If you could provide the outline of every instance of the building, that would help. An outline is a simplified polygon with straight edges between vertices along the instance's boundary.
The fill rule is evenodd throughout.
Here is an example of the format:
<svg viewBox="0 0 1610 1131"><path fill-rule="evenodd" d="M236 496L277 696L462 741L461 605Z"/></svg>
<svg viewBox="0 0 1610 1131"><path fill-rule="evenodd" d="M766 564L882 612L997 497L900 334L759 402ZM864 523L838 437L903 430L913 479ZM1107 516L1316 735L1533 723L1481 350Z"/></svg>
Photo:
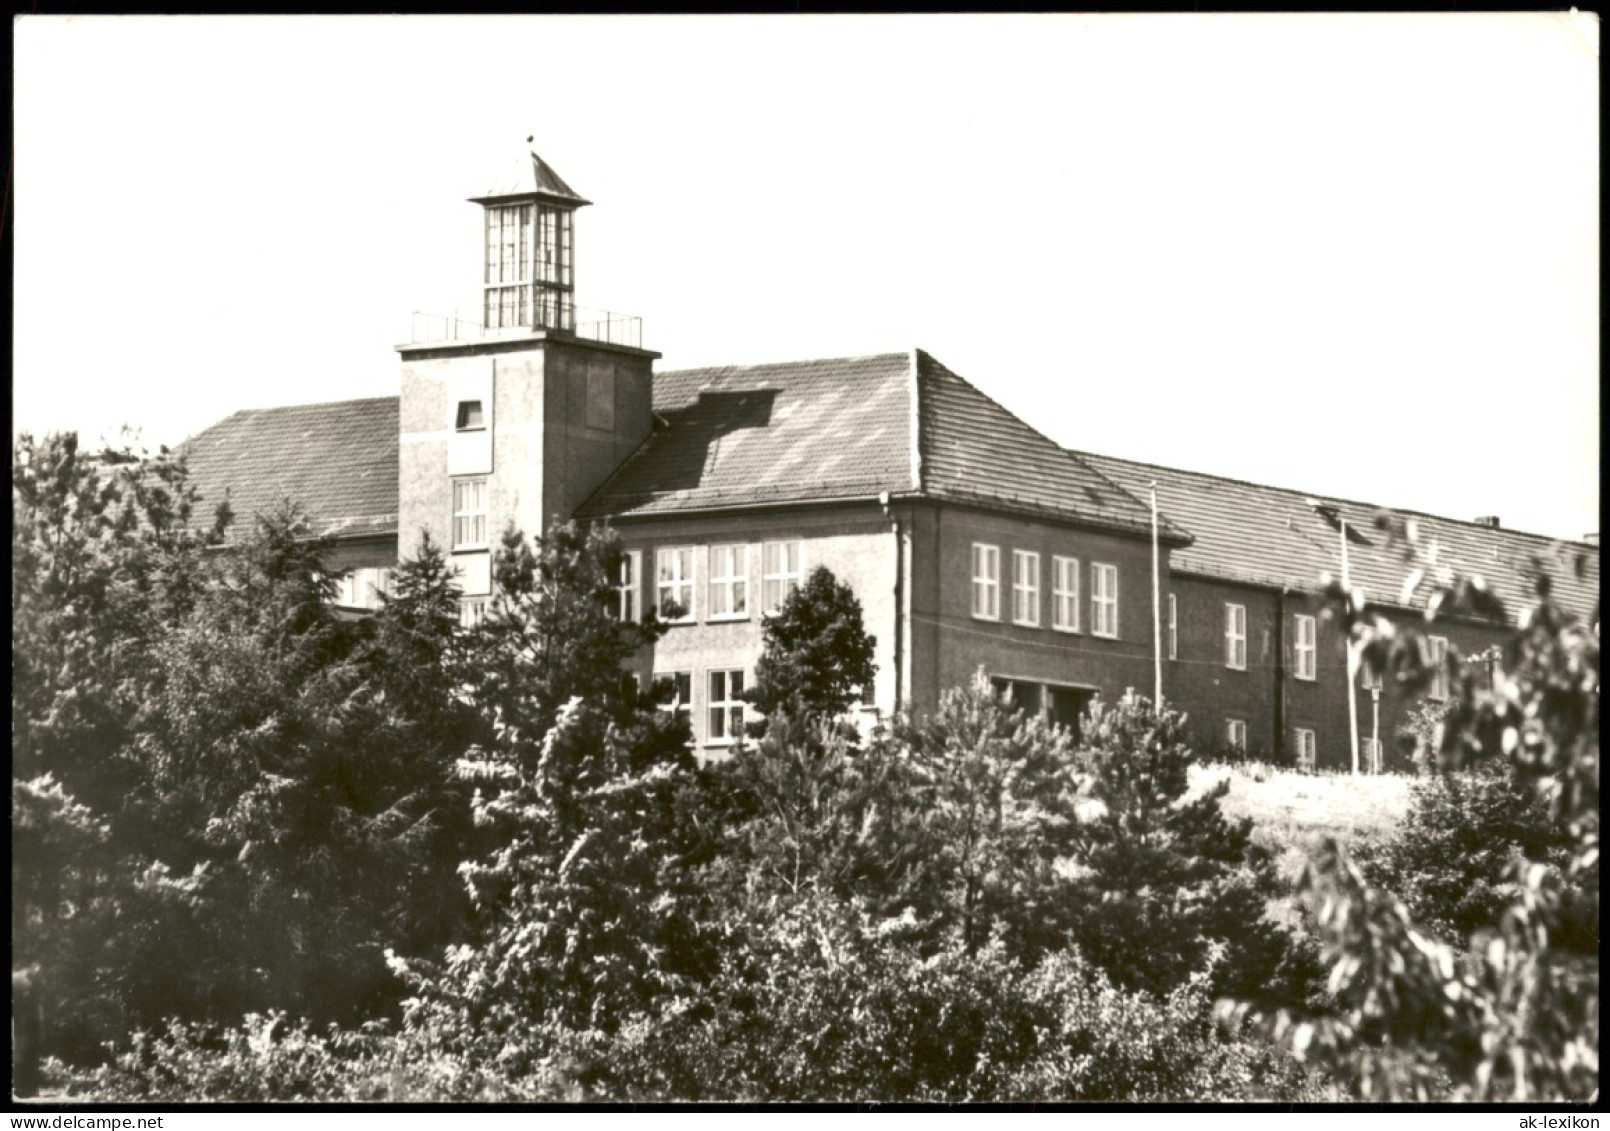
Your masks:
<svg viewBox="0 0 1610 1131"><path fill-rule="evenodd" d="M336 543L345 606L369 607L393 565L428 533L460 569L465 623L485 615L497 536L509 524L535 535L556 518L610 522L627 548L623 614L660 610L672 628L634 667L689 709L697 747L714 756L734 740L763 637L763 618L814 566L825 565L855 590L877 644L877 678L867 711L928 710L981 667L1021 705L1073 726L1092 695L1153 689L1152 487L1155 483L1165 699L1189 713L1199 745L1231 745L1319 767L1351 764L1346 648L1308 596L1321 572L1337 573L1345 542L1353 581L1416 616L1425 594L1399 594L1406 567L1373 527L1377 507L1062 449L920 349L863 357L655 373L636 319L584 311L574 304L574 213L587 204L534 152L472 199L485 210L483 312L477 321L416 318L415 340L402 346L399 397L240 412L191 439L185 449L202 494L248 516L291 496ZM1524 605L1535 556L1552 552L1548 540L1501 529L1496 519L1468 522L1414 515L1454 568L1481 573L1514 610ZM1353 697L1366 764L1396 764L1390 737L1407 707L1390 689L1357 688ZM1584 615L1597 606L1597 545L1572 544L1584 571L1556 570L1560 600ZM1441 621L1444 645L1471 656L1504 635L1503 625Z"/></svg>

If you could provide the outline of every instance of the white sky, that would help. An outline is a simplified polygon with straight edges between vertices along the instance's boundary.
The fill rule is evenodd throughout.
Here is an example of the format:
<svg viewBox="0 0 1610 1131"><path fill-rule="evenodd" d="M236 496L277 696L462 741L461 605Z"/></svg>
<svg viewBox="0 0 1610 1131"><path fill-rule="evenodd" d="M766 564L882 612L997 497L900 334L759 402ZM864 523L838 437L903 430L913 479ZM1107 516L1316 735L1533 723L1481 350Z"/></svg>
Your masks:
<svg viewBox="0 0 1610 1131"><path fill-rule="evenodd" d="M1598 23L1589 15L1534 15L351 18L23 17L15 27L15 423L34 432L75 427L91 438L133 423L150 443L173 443L241 407L394 394L410 312L477 309L481 211L464 200L523 149L525 137L592 206L578 215L578 301L639 315L662 368L924 349L1066 446L1465 518L1497 513L1509 527L1572 537L1599 528Z"/></svg>

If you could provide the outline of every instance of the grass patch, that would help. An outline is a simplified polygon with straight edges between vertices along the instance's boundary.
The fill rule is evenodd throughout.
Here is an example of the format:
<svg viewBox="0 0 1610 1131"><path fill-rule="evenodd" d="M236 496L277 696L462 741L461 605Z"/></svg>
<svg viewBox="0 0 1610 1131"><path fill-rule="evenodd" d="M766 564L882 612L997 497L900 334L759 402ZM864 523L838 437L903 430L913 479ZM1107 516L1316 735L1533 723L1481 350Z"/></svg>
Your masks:
<svg viewBox="0 0 1610 1131"><path fill-rule="evenodd" d="M1221 804L1222 811L1231 818L1250 818L1254 824L1253 839L1272 853L1283 879L1295 881L1306 862L1309 851L1327 836L1351 847L1367 842L1378 842L1400 825L1409 808L1412 778L1395 774L1303 773L1255 764L1209 764L1190 767L1190 796L1196 796L1228 777L1231 788Z"/></svg>

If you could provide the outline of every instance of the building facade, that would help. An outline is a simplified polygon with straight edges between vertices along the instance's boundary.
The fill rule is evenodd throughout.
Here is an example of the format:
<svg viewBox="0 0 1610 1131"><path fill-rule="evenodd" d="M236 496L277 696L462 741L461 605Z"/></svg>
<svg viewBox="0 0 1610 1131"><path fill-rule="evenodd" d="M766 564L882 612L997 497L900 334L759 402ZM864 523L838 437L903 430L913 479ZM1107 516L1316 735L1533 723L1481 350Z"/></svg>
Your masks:
<svg viewBox="0 0 1610 1131"><path fill-rule="evenodd" d="M1365 768L1404 768L1394 734L1413 703L1348 667L1345 645L1310 596L1322 572L1337 574L1345 546L1352 582L1411 617L1423 615L1424 594L1401 593L1405 564L1374 526L1377 507L1061 448L921 350L852 358L658 372L633 320L575 306L575 211L587 203L533 153L473 198L485 216L483 303L478 320L416 320L415 340L402 345L399 397L236 413L185 445L195 483L244 517L291 497L338 546L331 565L345 572L340 602L356 610L372 606L393 565L428 535L458 567L466 625L485 615L499 535L510 526L534 536L558 519L606 522L619 531L626 554L621 590L623 616L656 611L671 627L632 670L688 715L698 750L718 757L739 735L767 615L816 566L825 566L855 591L878 647L864 715L933 710L941 693L984 671L1021 706L1073 726L1093 696L1152 691L1159 644L1165 700L1188 713L1199 748L1233 747L1314 768L1352 765L1351 702ZM1538 556L1556 554L1556 597L1580 614L1597 616L1597 547L1503 531L1494 519L1472 522L1412 515L1452 567L1481 574L1513 610L1524 607ZM1506 635L1505 624L1438 621L1443 646L1474 656ZM1157 544L1157 631L1154 635L1153 529Z"/></svg>

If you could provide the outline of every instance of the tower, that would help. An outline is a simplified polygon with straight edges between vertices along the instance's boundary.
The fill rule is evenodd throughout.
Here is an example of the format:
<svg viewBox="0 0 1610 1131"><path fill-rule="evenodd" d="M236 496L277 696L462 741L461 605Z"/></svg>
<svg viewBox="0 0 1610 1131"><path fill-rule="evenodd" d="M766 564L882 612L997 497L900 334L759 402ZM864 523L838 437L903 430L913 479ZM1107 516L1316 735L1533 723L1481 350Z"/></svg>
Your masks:
<svg viewBox="0 0 1610 1131"><path fill-rule="evenodd" d="M554 520L564 520L649 434L652 421L652 364L659 354L641 348L639 319L578 308L574 301L575 211L588 204L539 156L529 149L470 201L483 208L483 269L478 321L415 314L412 340L397 347L401 360L398 530L400 555L412 556L423 531L448 552L459 573L469 619L491 589L491 557L508 525L536 537Z"/></svg>
<svg viewBox="0 0 1610 1131"><path fill-rule="evenodd" d="M574 210L591 203L574 192L534 151L524 158L517 158L505 176L493 182L483 195L470 199L484 208L485 234L483 324L488 329L551 329L572 332L575 328L574 287Z"/></svg>

